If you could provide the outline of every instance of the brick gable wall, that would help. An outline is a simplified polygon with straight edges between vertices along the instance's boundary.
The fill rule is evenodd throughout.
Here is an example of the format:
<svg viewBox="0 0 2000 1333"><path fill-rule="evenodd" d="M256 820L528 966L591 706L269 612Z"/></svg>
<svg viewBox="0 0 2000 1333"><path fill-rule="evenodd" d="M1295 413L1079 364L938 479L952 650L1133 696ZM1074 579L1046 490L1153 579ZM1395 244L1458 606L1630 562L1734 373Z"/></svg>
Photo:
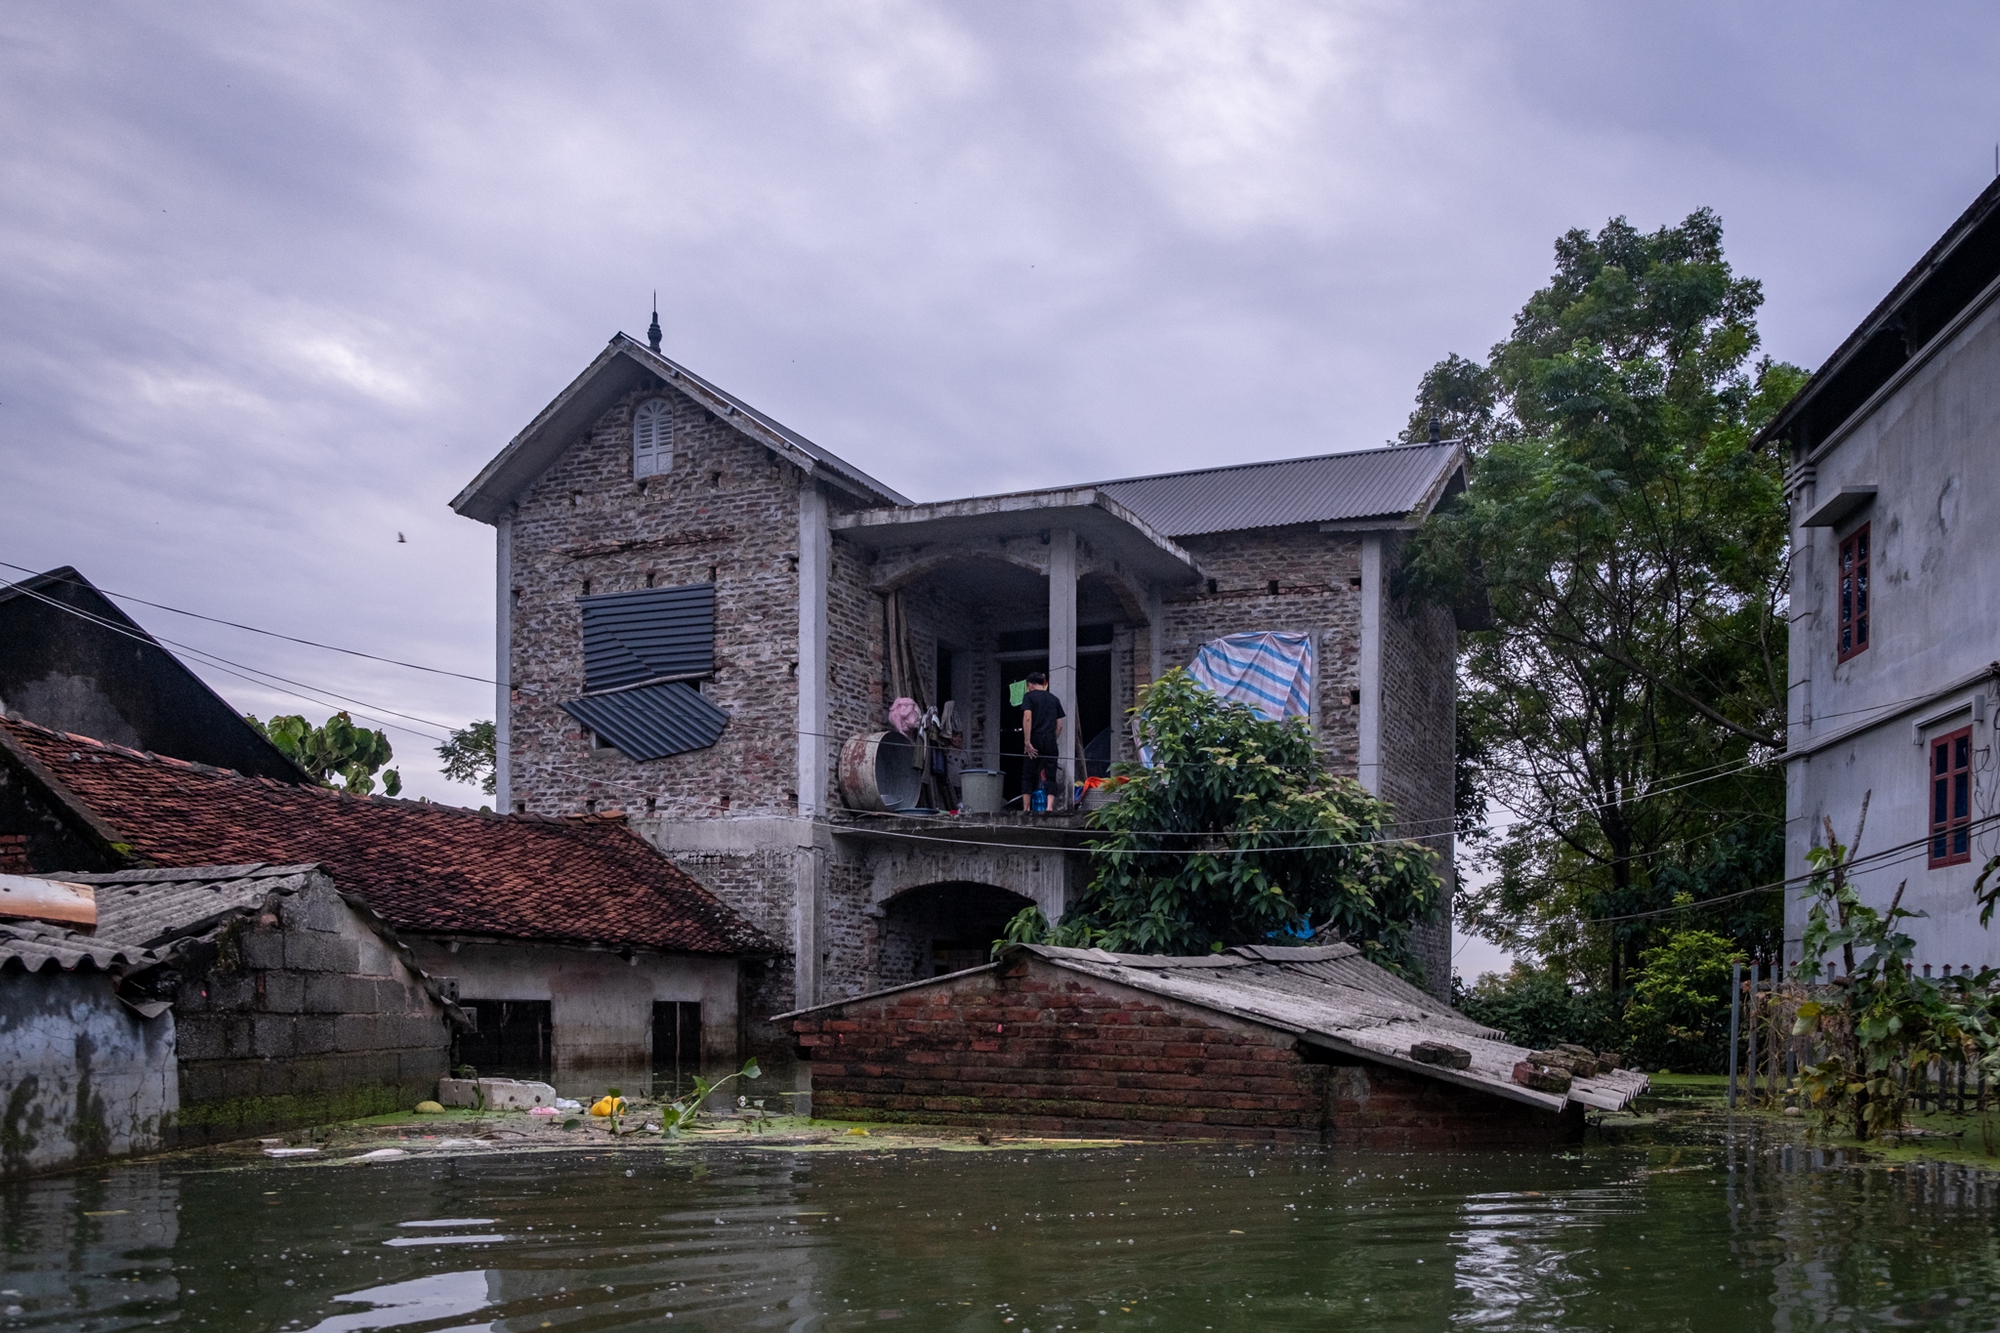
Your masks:
<svg viewBox="0 0 2000 1333"><path fill-rule="evenodd" d="M795 1040L812 1065L814 1114L825 1118L965 1125L1024 1132L1112 1137L1186 1137L1333 1143L1398 1148L1550 1143L1581 1132L1581 1113L1558 1116L1468 1088L1368 1064L1331 1064L1284 1033L1214 1015L1040 963L1016 961L1004 971L988 970L791 1019Z"/></svg>
<svg viewBox="0 0 2000 1333"><path fill-rule="evenodd" d="M798 471L670 387L635 390L607 412L522 495L512 523L512 777L514 799L533 814L577 813L591 805L691 817L786 812L796 804L796 720ZM706 582L716 583L716 670L704 692L731 720L716 747L640 765L612 751L593 751L581 726L558 705L583 693L580 595L646 588ZM673 404L673 460L668 473L638 481L632 475L630 420L637 404L655 396Z"/></svg>

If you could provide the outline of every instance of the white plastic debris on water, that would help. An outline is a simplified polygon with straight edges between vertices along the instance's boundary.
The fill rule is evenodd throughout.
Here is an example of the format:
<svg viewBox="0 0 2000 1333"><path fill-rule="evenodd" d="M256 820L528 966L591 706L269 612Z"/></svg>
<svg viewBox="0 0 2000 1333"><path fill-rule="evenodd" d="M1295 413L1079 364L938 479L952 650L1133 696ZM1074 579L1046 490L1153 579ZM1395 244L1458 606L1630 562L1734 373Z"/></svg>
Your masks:
<svg viewBox="0 0 2000 1333"><path fill-rule="evenodd" d="M287 1158L321 1154L321 1149L314 1147L267 1147L262 1150L267 1157L280 1158Z"/></svg>
<svg viewBox="0 0 2000 1333"><path fill-rule="evenodd" d="M363 1153L358 1157L350 1157L349 1161L395 1161L400 1157L408 1157L411 1149L377 1149L371 1153Z"/></svg>
<svg viewBox="0 0 2000 1333"><path fill-rule="evenodd" d="M554 1110L575 1111L582 1109L582 1103L577 1100L565 1098L558 1098L554 1104Z"/></svg>

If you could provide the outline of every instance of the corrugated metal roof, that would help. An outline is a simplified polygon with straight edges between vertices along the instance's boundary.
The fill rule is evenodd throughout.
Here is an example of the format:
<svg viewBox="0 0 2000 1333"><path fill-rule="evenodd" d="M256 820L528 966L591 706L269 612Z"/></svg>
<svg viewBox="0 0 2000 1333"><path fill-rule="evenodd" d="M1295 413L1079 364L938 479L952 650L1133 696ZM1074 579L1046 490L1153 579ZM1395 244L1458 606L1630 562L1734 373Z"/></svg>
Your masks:
<svg viewBox="0 0 2000 1333"><path fill-rule="evenodd" d="M1445 442L1240 465L1099 483L1094 488L1119 502L1165 536L1178 537L1309 523L1418 517L1439 499L1453 474L1464 464L1461 445Z"/></svg>
<svg viewBox="0 0 2000 1333"><path fill-rule="evenodd" d="M72 875L65 878L96 885L98 912L96 938L159 952L177 941L203 935L230 919L254 911L273 894L289 894L306 888L313 875L323 873L314 865L271 866L256 864L242 866L139 870L105 874Z"/></svg>
<svg viewBox="0 0 2000 1333"><path fill-rule="evenodd" d="M644 589L581 598L586 690L610 689L669 676L688 676L712 672L714 656L714 585L706 583L675 587Z"/></svg>
<svg viewBox="0 0 2000 1333"><path fill-rule="evenodd" d="M1248 946L1199 957L1117 954L1099 950L1015 944L1001 958L1024 951L1052 965L1295 1034L1302 1041L1559 1112L1569 1101L1604 1110L1621 1109L1646 1089L1649 1080L1638 1071L1615 1071L1573 1080L1568 1097L1531 1090L1513 1082L1512 1071L1529 1053L1368 960L1352 945L1302 948ZM1413 1060L1410 1046L1423 1041L1442 1042L1471 1052L1471 1068L1460 1071ZM827 1011L892 992L883 991L815 1007ZM900 991L952 983L950 975L892 989Z"/></svg>
<svg viewBox="0 0 2000 1333"><path fill-rule="evenodd" d="M729 722L728 714L707 700L691 685L675 682L587 696L560 704L563 709L630 759L643 762L713 746Z"/></svg>

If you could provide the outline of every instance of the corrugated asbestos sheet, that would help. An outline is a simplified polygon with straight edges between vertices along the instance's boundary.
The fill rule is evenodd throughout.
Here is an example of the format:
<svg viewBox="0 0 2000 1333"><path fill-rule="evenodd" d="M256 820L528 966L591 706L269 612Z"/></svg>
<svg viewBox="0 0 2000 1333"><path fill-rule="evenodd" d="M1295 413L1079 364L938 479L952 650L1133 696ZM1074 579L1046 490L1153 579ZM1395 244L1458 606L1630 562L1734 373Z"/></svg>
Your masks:
<svg viewBox="0 0 2000 1333"><path fill-rule="evenodd" d="M988 968L1003 966L1008 957L1024 952L1056 967L1295 1034L1300 1041L1558 1112L1571 1102L1602 1110L1620 1110L1648 1088L1642 1072L1622 1070L1574 1080L1567 1096L1536 1092L1513 1082L1512 1071L1529 1053L1368 960L1352 945L1303 948L1246 946L1199 957L1117 954L1100 950L1012 944ZM1411 1059L1412 1044L1425 1041L1445 1043L1471 1052L1470 1069L1452 1070ZM835 1010L891 993L954 983L953 974L776 1016L780 1020L807 1013Z"/></svg>
<svg viewBox="0 0 2000 1333"><path fill-rule="evenodd" d="M94 934L85 935L41 922L12 922L0 927L0 965L13 960L32 972L51 965L71 970L87 959L101 970L134 971L163 963L175 942L205 934L229 919L256 910L272 893L290 893L304 887L318 868L311 865L282 866L250 865L185 869L153 869L108 873L62 873L62 881L93 885L98 917Z"/></svg>
<svg viewBox="0 0 2000 1333"><path fill-rule="evenodd" d="M563 703L560 707L631 760L643 762L712 746L720 737L730 718L691 685L675 682L593 695Z"/></svg>
<svg viewBox="0 0 2000 1333"><path fill-rule="evenodd" d="M77 875L68 878L95 885L98 913L97 938L159 951L178 940L203 935L232 918L255 911L272 893L287 894L304 888L317 866L244 866L132 871L103 875Z"/></svg>
<svg viewBox="0 0 2000 1333"><path fill-rule="evenodd" d="M73 932L64 928L38 922L18 921L0 925L0 969L15 963L30 973L50 969L69 971L87 963L101 971L130 971L157 965L161 960L149 951Z"/></svg>
<svg viewBox="0 0 2000 1333"><path fill-rule="evenodd" d="M666 677L704 674L714 670L714 585L705 583L669 588L647 589L581 598L585 663L585 690L598 691Z"/></svg>
<svg viewBox="0 0 2000 1333"><path fill-rule="evenodd" d="M1438 494L1463 457L1460 445L1442 443L1396 447L1302 459L1252 464L1103 483L1094 488L1128 508L1157 531L1170 538L1304 523L1404 517Z"/></svg>

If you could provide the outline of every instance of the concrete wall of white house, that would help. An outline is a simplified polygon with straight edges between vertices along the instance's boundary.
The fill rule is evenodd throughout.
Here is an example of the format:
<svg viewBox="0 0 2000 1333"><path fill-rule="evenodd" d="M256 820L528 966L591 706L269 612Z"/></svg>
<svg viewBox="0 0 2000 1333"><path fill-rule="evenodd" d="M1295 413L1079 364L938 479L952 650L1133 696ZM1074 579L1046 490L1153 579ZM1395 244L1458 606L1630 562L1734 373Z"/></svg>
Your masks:
<svg viewBox="0 0 2000 1333"><path fill-rule="evenodd" d="M406 939L425 971L457 980L461 1002L485 1001L548 1002L554 1085L561 1095L578 1098L615 1086L630 1094L653 1088L655 1003L675 1002L700 1004L702 1065L711 1073L735 1062L739 1048L739 964L732 958L636 953L629 958L610 951L516 944L460 943L455 951L445 941L414 935Z"/></svg>
<svg viewBox="0 0 2000 1333"><path fill-rule="evenodd" d="M991 505L978 538L929 535L912 545L891 522L872 526L853 500L758 443L661 380L628 392L517 497L503 537L509 808L550 815L619 807L640 832L791 952L745 979L750 1049L779 1058L790 1041L760 1021L771 1013L866 990L900 970L959 958L991 914L1018 898L1057 916L1077 888L1077 868L1054 854L966 845L921 850L844 833L833 764L846 737L886 726L888 663L883 596L900 591L924 693L956 702L968 764L993 767L1018 746L1003 691L1042 655L1070 718L1064 751L1080 757L1086 706L1112 758L1131 753L1122 722L1137 690L1217 635L1246 630L1309 630L1318 644L1317 738L1335 771L1359 776L1363 725L1379 748L1377 790L1398 792L1400 815L1425 830L1448 829L1450 809L1452 636L1413 631L1382 656L1404 614L1383 595L1386 535L1324 530L1314 524L1185 538L1176 547L1093 508L1012 522ZM699 582L715 584L715 671L698 687L730 720L715 746L640 764L594 741L559 705L584 693L579 596ZM635 479L630 434L635 406L658 397L671 406L674 448L668 471ZM1424 708L1443 698L1445 712L1383 722L1397 676L1423 680ZM1434 987L1448 985L1448 921L1425 932L1424 954ZM940 917L929 889L963 884L984 915ZM1448 875L1450 838L1437 842ZM1079 647L1079 625L1100 636ZM1364 576L1366 543L1378 552Z"/></svg>
<svg viewBox="0 0 2000 1333"><path fill-rule="evenodd" d="M1992 482L1995 442L2000 439L2000 309L1989 290L1957 331L1911 362L1864 411L1810 454L1794 453L1787 482L1793 517L1791 676L1787 774L1787 876L1808 874L1807 850L1823 841L1828 817L1842 843L1851 842L1864 798L1869 802L1865 833L1854 880L1867 902L1883 907L1904 884L1903 905L1929 914L1906 925L1921 965L2000 964L2000 936L1978 928L1972 885L1987 859L2000 851L2000 786L1993 755L1993 710L2000 701L2000 603L1986 593L2000 583L2000 489ZM1842 653L1840 634L1858 632L1853 602L1842 619L1842 547L1854 558L1865 535L1868 567L1867 647ZM1958 842L1955 773L1934 774L1936 742L1968 729L1965 818L1970 831ZM1796 886L1786 896L1786 958L1796 960L1807 906ZM1934 780L1945 781L1947 864L1933 865Z"/></svg>

